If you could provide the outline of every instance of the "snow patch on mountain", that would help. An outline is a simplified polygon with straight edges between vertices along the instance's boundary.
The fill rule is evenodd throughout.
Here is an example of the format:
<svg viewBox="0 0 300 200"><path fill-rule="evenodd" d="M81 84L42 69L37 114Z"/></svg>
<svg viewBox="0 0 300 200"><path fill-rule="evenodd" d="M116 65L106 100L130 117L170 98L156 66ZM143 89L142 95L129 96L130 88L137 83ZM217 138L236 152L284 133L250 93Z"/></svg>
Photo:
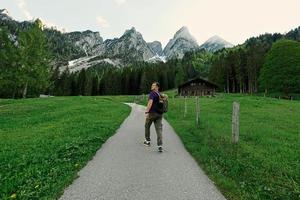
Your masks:
<svg viewBox="0 0 300 200"><path fill-rule="evenodd" d="M108 58L100 59L94 59L99 56L85 56L87 57L82 57L78 59L72 60L68 62L68 65L60 67L60 70L61 72L67 69L72 73L73 72L79 71L83 69L86 69L101 63L106 63L116 67L118 67L122 66L121 63L122 62L118 59L112 59Z"/></svg>
<svg viewBox="0 0 300 200"><path fill-rule="evenodd" d="M146 61L147 62L152 63L156 63L161 62L166 63L167 62L167 58L165 56L161 56L157 54L156 55Z"/></svg>

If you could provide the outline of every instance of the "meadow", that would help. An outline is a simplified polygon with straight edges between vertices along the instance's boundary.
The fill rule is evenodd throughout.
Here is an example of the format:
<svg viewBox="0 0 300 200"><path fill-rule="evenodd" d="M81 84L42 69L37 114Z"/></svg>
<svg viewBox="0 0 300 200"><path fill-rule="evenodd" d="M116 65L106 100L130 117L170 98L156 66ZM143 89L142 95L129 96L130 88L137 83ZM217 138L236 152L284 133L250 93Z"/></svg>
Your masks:
<svg viewBox="0 0 300 200"><path fill-rule="evenodd" d="M65 97L43 98L16 100L0 100L0 199L57 199L62 193L64 188L72 182L76 177L78 172L93 156L96 152L107 139L112 136L123 121L129 115L131 108L120 102L125 101L132 101L130 97L115 96L115 97L79 97Z"/></svg>
<svg viewBox="0 0 300 200"><path fill-rule="evenodd" d="M200 97L200 125L196 126L195 97L187 98L187 113L184 117L184 98L180 97L173 98L175 91L166 91L169 96L169 111L164 116L173 127L187 149L199 164L227 198L232 200L243 199L300 199L300 122L300 101L281 100L273 98L258 96L219 93L214 97ZM130 108L122 103L136 101L141 104L146 104L146 94L144 98L131 96L71 97L62 97L16 100L0 100L0 199L57 199L62 193L64 188L75 179L79 170L87 163L106 140L113 135L122 122L130 114ZM233 100L240 103L240 135L238 144L231 144L231 117Z"/></svg>
<svg viewBox="0 0 300 200"><path fill-rule="evenodd" d="M184 98L169 98L169 112L164 116L175 130L180 137L186 148L228 199L280 199L291 200L300 199L300 105L299 101L280 100L273 98L235 94L227 94L221 93L214 97L210 98L206 97L200 97L200 126L196 126L195 98L187 98L187 113L184 118ZM232 144L231 139L231 128L232 106L233 101L240 102L240 135L238 144ZM174 91L168 91L169 97L174 96Z"/></svg>

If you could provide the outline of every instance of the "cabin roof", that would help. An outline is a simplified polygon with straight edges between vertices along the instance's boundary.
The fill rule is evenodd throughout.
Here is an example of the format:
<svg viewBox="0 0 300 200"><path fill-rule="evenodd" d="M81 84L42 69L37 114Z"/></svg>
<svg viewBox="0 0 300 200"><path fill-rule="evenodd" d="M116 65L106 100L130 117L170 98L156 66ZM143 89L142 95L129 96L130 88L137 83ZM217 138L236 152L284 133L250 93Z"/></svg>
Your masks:
<svg viewBox="0 0 300 200"><path fill-rule="evenodd" d="M179 89L188 85L191 83L196 82L204 82L213 87L217 88L218 86L214 83L213 83L202 77L198 77L191 79L182 84L178 86L178 90Z"/></svg>

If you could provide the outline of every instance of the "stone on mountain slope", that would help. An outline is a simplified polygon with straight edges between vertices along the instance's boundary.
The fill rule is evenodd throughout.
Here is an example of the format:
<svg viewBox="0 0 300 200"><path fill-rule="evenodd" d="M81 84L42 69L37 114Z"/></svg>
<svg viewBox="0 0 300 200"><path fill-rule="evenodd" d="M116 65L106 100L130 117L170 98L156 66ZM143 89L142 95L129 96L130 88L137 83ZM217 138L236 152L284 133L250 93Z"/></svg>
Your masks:
<svg viewBox="0 0 300 200"><path fill-rule="evenodd" d="M154 42L149 42L148 45L153 52L159 56L163 56L163 52L162 45L159 41L152 41Z"/></svg>
<svg viewBox="0 0 300 200"><path fill-rule="evenodd" d="M67 35L77 47L82 49L86 54L87 56L96 54L102 50L98 49L101 48L101 44L103 43L103 38L101 37L99 32L93 32L89 30L82 32L73 32L67 33Z"/></svg>

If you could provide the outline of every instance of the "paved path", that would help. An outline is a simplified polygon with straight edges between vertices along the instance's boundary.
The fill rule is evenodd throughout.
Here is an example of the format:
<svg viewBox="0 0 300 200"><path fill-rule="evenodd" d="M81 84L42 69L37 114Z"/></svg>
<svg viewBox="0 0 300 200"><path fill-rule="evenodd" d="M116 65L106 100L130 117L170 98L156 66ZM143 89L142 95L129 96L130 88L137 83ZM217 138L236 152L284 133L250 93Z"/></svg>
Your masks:
<svg viewBox="0 0 300 200"><path fill-rule="evenodd" d="M65 191L63 195L60 199L65 200L150 200L226 200L222 195L199 167L183 146L180 140L170 125L163 119L163 135L165 152L161 153L157 152L156 141L156 135L153 124L151 128L152 147L146 147L142 144L144 137L144 115L145 107L135 104L129 104L132 108L131 113L118 130L116 134L109 139L96 154L92 160L79 172L79 176Z"/></svg>

